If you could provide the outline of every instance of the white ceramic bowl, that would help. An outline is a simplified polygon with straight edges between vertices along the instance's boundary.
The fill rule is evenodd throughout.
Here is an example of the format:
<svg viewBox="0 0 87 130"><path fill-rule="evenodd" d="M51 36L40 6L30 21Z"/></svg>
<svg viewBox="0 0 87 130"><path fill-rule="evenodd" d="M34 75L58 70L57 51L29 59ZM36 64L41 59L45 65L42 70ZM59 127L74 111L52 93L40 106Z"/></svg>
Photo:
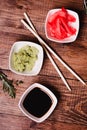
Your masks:
<svg viewBox="0 0 87 130"><path fill-rule="evenodd" d="M26 41L18 41L20 42L15 42L12 47L10 52L9 59L9 69L13 72L17 74L29 76L33 76L37 75L40 71L43 63L43 48L39 45L35 43ZM14 53L15 52L16 52L23 47L27 45L36 47L39 51L38 55L38 59L37 59L33 68L31 71L27 71L19 72L14 69L12 61L12 57Z"/></svg>
<svg viewBox="0 0 87 130"><path fill-rule="evenodd" d="M49 89L42 85L38 83L35 83L30 86L29 87L23 94L21 97L18 105L21 111L29 118L33 120L38 123L42 122L50 116L50 115L53 111L57 104L57 98L55 96ZM35 116L27 111L23 105L23 103L26 97L34 88L38 88L49 96L52 102L51 106L46 113L42 116L40 118Z"/></svg>
<svg viewBox="0 0 87 130"><path fill-rule="evenodd" d="M74 22L70 22L70 25L76 29L76 34L62 40L55 39L50 36L49 35L47 32L47 26L48 18L52 16L51 15L55 14L54 13L59 11L60 10L62 9L53 9L49 11L46 18L45 25L45 33L47 38L52 41L60 43L67 43L74 42L76 40L79 30L79 17L77 13L71 10L68 10L67 8L68 13L72 15L76 18L76 21Z"/></svg>

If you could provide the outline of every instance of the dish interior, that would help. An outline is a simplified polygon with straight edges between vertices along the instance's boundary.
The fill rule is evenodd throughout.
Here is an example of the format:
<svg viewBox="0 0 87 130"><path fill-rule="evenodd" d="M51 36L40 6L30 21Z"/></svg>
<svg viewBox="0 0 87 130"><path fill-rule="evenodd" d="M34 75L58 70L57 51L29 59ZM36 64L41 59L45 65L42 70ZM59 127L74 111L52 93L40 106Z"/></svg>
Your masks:
<svg viewBox="0 0 87 130"><path fill-rule="evenodd" d="M69 10L67 9L68 14L72 16L76 19L75 22L68 22L69 26L74 27L72 28L76 29L76 33L75 34L70 36L63 39L61 39L55 38L55 37L50 35L49 31L52 32L52 28L48 27L49 19L52 19L52 16L60 11L62 9L53 9L49 11L47 15L45 25L45 29L46 37L50 40L61 43L67 43L75 41L77 37L79 30L79 17L77 13L71 10Z"/></svg>
<svg viewBox="0 0 87 130"><path fill-rule="evenodd" d="M23 103L24 108L31 114L34 116L39 118L43 116L50 108L52 104L52 100L51 99L45 92L40 89L41 88L35 87L37 88L32 89L27 95L24 100Z"/></svg>

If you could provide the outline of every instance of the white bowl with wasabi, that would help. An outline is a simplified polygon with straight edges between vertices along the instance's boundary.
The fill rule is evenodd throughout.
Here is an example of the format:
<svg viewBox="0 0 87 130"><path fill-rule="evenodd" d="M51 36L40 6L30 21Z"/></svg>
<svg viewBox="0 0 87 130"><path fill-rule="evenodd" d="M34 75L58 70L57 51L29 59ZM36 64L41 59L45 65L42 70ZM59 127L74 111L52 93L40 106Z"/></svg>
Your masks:
<svg viewBox="0 0 87 130"><path fill-rule="evenodd" d="M17 41L19 42L15 42L12 47L9 55L9 69L13 72L17 74L29 76L33 76L37 75L40 71L43 63L43 48L39 45L35 43L26 41Z"/></svg>

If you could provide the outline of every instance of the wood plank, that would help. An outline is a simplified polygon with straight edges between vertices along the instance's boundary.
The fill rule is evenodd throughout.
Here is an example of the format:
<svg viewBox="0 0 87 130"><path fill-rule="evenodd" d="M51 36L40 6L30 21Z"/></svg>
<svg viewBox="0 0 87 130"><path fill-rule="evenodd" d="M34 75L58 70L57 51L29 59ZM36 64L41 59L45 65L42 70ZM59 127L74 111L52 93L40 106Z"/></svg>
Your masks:
<svg viewBox="0 0 87 130"><path fill-rule="evenodd" d="M56 122L55 120L49 121L51 120L47 120L42 123L36 123L32 121L26 117L19 116L9 115L0 114L0 126L2 129L0 130L16 130L14 129L19 130L46 130L44 129L51 130L59 130L57 129L61 130L59 129L63 130L65 129L70 130L74 130L72 129L77 130L87 130L87 126L83 125L79 125L75 124L67 123ZM8 122L9 120L9 124L8 126Z"/></svg>
<svg viewBox="0 0 87 130"><path fill-rule="evenodd" d="M14 42L19 41L30 41L35 42L39 44L38 40L27 30L24 27L20 22L21 18L24 18L23 14L26 10L27 11L41 37L46 41L48 45L52 47L54 51L60 55L87 83L87 55L86 57L87 51L87 18L84 12L83 4L83 0L76 1L72 0L65 0L61 1L55 0L45 0L41 1L37 0L38 1L32 0L33 1L27 0L13 0L15 1L9 0L0 0L0 69L1 69L7 74L9 78L14 80L14 84L16 89L16 98L11 100L11 96L10 98L7 93L4 93L2 89L2 84L0 80L0 129L3 130L46 130L44 129L51 130L61 130L65 129L70 130L87 130L87 87L82 85L75 77L71 74L54 58L56 62L63 72L70 85L73 91L69 92L50 62L45 53L44 58L44 62L41 70L38 76L29 77L27 76L23 76L17 75L8 70L10 69L9 68L8 63L10 50ZM18 105L20 98L23 93L31 84L35 83L36 82L40 83L46 86L54 92L58 99L58 103L54 111L47 120L42 123L39 124L34 122L29 119L19 110ZM44 29L46 16L49 10L55 8L60 8L63 7L74 10L79 14L80 22L80 27L79 34L75 42L68 44L62 44L53 42L48 40L45 35L45 27ZM25 83L18 85L15 84L16 80L21 80Z"/></svg>
<svg viewBox="0 0 87 130"><path fill-rule="evenodd" d="M74 43L70 44L58 44L47 40L45 35L44 28L44 24L46 15L49 9L53 7L54 4L52 5L53 2L48 2L49 4L49 6L46 4L42 4L47 1L41 2L33 2L35 1L30 2L27 0L28 1L23 1L11 2L5 1L5 3L3 3L3 0L1 0L1 4L0 6L2 7L0 13L0 18L1 16L0 23L0 62L0 67L3 69L9 69L8 64L9 53L12 46L15 41L24 40L37 42L37 41L32 34L27 31L22 25L20 21L21 18L23 18L23 13L25 10L26 9L31 17L35 25L35 26L40 34L55 51L57 53L71 66L74 70L86 80L87 74L87 68L86 66L87 62L87 58L85 55L87 52L87 43L86 45L87 34L86 36L87 30L86 28L87 24L87 20L85 16L80 13L79 14L81 18L81 25L80 32L78 38ZM49 59L44 59L46 63L45 64L43 71L41 73L45 75L46 73L46 71L49 75L53 74L54 76L58 76L57 75L56 71L54 71L53 67L50 68L53 70L49 70L49 69L48 65L52 66L51 64L48 60ZM74 3L74 5L76 4L78 5L79 3L78 9L82 9L82 1L78 3L79 2L73 2L72 0L68 0L67 3L65 0L65 8L67 4L67 6L71 7L69 5L68 3L73 3L73 4L69 4L73 6ZM67 78L73 78L67 70L58 62L59 67L60 66L64 73ZM57 4L55 0L56 7L57 5L61 7L63 3L61 2ZM39 7L42 7L43 6L41 13ZM34 6L37 8L34 10L32 10ZM11 7L14 11L12 13ZM38 20L38 14L40 15ZM32 9L31 7L32 4ZM36 4L37 6L35 6ZM48 6L48 8L46 7ZM38 11L35 11L36 10ZM51 72L53 73L50 73Z"/></svg>
<svg viewBox="0 0 87 130"><path fill-rule="evenodd" d="M60 79L61 78L53 77L38 76L32 77L20 76L12 73L8 71L6 74L8 74L9 78L14 79L14 83L16 80L20 80L20 79L24 81L24 83L18 86L15 85L16 89L16 99L11 99L8 95L3 93L1 83L0 86L1 86L0 89L0 113L7 114L12 114L16 116L16 115L23 116L23 113L19 110L18 105L19 100L24 91L32 84L36 82L40 83L46 86L53 91L56 96L57 96L58 100L59 101L55 110L49 119L50 120L55 120L57 122L59 121L69 123L83 124L83 125L87 124L87 91L86 92L87 88L85 86L81 86L79 82L74 80L68 79L68 80L71 85L72 90L70 93L67 89L63 83Z"/></svg>

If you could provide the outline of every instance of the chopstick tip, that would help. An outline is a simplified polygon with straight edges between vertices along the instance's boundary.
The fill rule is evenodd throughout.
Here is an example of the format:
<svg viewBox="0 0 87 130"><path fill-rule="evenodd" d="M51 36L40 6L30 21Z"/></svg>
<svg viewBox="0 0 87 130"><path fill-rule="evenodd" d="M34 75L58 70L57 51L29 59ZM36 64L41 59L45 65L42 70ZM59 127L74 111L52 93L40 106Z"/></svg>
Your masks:
<svg viewBox="0 0 87 130"><path fill-rule="evenodd" d="M87 85L84 81L84 86L87 86Z"/></svg>
<svg viewBox="0 0 87 130"><path fill-rule="evenodd" d="M24 12L24 17L26 14L26 12Z"/></svg>
<svg viewBox="0 0 87 130"><path fill-rule="evenodd" d="M71 91L71 88L68 88L69 91Z"/></svg>
<svg viewBox="0 0 87 130"><path fill-rule="evenodd" d="M23 23L23 21L25 20L21 19L21 23Z"/></svg>
<svg viewBox="0 0 87 130"><path fill-rule="evenodd" d="M86 85L85 81L82 82L84 86L87 86L87 83Z"/></svg>

